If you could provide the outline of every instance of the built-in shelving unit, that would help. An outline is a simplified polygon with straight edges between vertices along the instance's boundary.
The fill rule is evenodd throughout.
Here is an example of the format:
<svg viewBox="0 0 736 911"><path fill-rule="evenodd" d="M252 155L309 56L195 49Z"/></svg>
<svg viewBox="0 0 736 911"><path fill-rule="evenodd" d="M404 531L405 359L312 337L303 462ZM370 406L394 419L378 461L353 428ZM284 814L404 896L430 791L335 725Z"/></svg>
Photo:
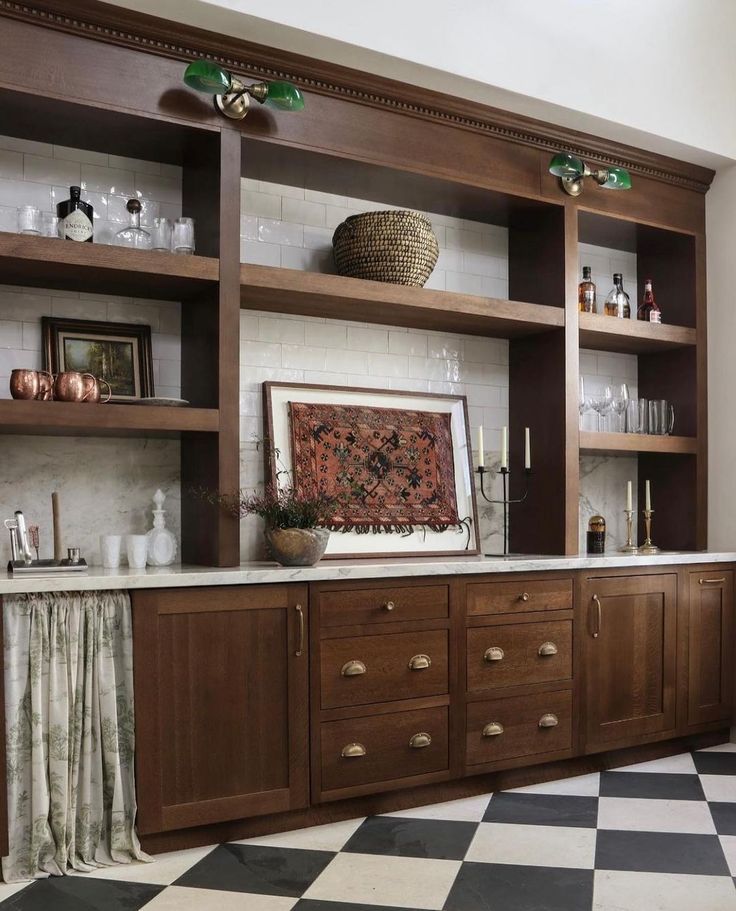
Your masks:
<svg viewBox="0 0 736 911"><path fill-rule="evenodd" d="M129 39L120 29L79 24L60 0L44 0L42 14L25 5L8 6L3 16L4 49L0 65L0 120L2 130L20 138L181 165L184 213L196 218L198 256L185 257L0 234L0 283L182 301L182 394L193 406L182 409L16 402L0 402L0 429L11 433L181 436L182 558L189 563L232 565L239 561L239 521L188 491L199 486L229 494L239 487L239 321L242 308L509 338L509 404L513 479L522 472L523 428L529 426L536 444L532 494L515 509L510 548L518 553L577 553L580 453L625 453L638 458L639 477L656 479L659 544L670 549L694 549L706 546L707 465L704 193L713 175L705 169L335 66L315 62L194 31L177 44L151 19L148 40ZM508 301L239 263L240 176L500 225L508 229ZM579 348L637 354L639 395L675 403L677 437L579 433L577 393ZM578 313L577 302L579 242L636 252L639 284L652 277L666 322L660 327ZM278 71L300 83L307 100L303 114L275 113L255 105L242 123L222 118L208 99L182 86L182 70L194 55L219 55L240 73L260 80ZM573 148L593 163L629 163L633 172L633 190L614 194L589 183L579 198L568 197L546 169L552 147ZM99 8L91 3L80 18L94 20Z"/></svg>
<svg viewBox="0 0 736 911"><path fill-rule="evenodd" d="M510 300L505 300L362 280L335 275L312 273L275 267L243 264L241 268L241 307L285 313L363 321L367 322L508 338L515 338L564 327L565 313L561 308Z"/></svg>

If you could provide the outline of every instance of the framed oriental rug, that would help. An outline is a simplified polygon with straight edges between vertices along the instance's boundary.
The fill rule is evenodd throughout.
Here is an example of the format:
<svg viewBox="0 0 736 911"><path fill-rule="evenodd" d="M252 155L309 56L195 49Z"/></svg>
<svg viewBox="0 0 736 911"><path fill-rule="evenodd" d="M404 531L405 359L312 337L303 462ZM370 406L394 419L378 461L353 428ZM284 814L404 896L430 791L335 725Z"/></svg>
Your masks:
<svg viewBox="0 0 736 911"><path fill-rule="evenodd" d="M466 403L465 397L305 384L264 383L265 438L269 441L267 475L273 484L293 485L297 495L314 496L324 494L335 500L328 525L332 531L326 557L377 557L476 554L480 551Z"/></svg>

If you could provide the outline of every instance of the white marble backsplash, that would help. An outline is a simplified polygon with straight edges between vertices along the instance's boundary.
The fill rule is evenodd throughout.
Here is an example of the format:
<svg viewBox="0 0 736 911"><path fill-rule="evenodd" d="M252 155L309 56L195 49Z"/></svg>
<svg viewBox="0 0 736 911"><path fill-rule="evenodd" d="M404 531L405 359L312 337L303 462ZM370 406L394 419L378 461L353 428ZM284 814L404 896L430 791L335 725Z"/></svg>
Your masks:
<svg viewBox="0 0 736 911"><path fill-rule="evenodd" d="M634 535L636 535L637 519L637 457L629 457L597 455L585 455L580 458L580 530L579 541L581 554L586 552L586 534L589 518L594 515L602 515L606 520L606 551L615 553L626 541L626 522L624 513L627 481L631 480L633 485Z"/></svg>

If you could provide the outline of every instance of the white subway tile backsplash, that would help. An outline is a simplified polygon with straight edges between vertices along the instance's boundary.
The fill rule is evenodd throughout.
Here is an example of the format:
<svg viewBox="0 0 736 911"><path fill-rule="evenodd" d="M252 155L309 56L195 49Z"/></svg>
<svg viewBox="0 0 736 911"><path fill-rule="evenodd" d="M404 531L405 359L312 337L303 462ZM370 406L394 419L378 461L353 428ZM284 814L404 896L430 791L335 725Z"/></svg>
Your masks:
<svg viewBox="0 0 736 911"><path fill-rule="evenodd" d="M24 158L24 180L49 184L66 184L67 188L71 185L80 185L81 166L79 162L33 156L26 154Z"/></svg>
<svg viewBox="0 0 736 911"><path fill-rule="evenodd" d="M328 362L331 370L341 373L347 373L361 375L368 374L371 354L364 352L347 348L345 349L331 349L329 352Z"/></svg>
<svg viewBox="0 0 736 911"><path fill-rule="evenodd" d="M348 327L347 333L348 337L348 346L352 349L369 352L382 353L388 353L388 331L381 329L354 327Z"/></svg>
<svg viewBox="0 0 736 911"><path fill-rule="evenodd" d="M325 206L317 203L285 197L281 202L282 217L283 221L297 224L321 227L325 226Z"/></svg>
<svg viewBox="0 0 736 911"><path fill-rule="evenodd" d="M281 344L277 343L256 342L252 341L245 341L240 348L240 358L241 368L246 370L251 367L281 367Z"/></svg>
<svg viewBox="0 0 736 911"><path fill-rule="evenodd" d="M275 244L268 244L257 241L247 241L241 241L241 261L258 265L277 266L281 266L281 247Z"/></svg>
<svg viewBox="0 0 736 911"><path fill-rule="evenodd" d="M275 219L280 219L282 215L282 206L281 197L258 192L250 190L241 191L241 211L246 214Z"/></svg>
<svg viewBox="0 0 736 911"><path fill-rule="evenodd" d="M31 205L48 212L51 208L51 197L50 188L42 184L29 181L21 180L0 178L0 205L6 206L16 209L21 206Z"/></svg>
<svg viewBox="0 0 736 911"><path fill-rule="evenodd" d="M23 153L0 149L0 177L21 180L23 179Z"/></svg>
<svg viewBox="0 0 736 911"><path fill-rule="evenodd" d="M389 330L389 353L399 355L409 355L419 357L426 357L428 350L428 341L427 336L417 331L409 331Z"/></svg>
<svg viewBox="0 0 736 911"><path fill-rule="evenodd" d="M325 348L313 347L308 347L304 345L290 345L284 344L282 347L282 363L283 367L287 368L317 371L325 371L327 367L327 352Z"/></svg>
<svg viewBox="0 0 736 911"><path fill-rule="evenodd" d="M407 377L408 372L408 358L406 355L384 354L372 354L369 361L369 374L389 378Z"/></svg>
<svg viewBox="0 0 736 911"><path fill-rule="evenodd" d="M135 176L133 172L92 165L85 164L81 165L81 187L85 192L94 192L124 196L131 199L135 193Z"/></svg>
<svg viewBox="0 0 736 911"><path fill-rule="evenodd" d="M23 324L20 322L5 320L0 320L0 348L9 349L23 349Z"/></svg>
<svg viewBox="0 0 736 911"><path fill-rule="evenodd" d="M270 219L259 218L258 235L258 239L265 242L270 243L302 247L304 242L304 230L302 225L297 225L287 222Z"/></svg>
<svg viewBox="0 0 736 911"><path fill-rule="evenodd" d="M283 245L281 249L281 263L282 267L303 271L327 273L333 271L331 251L306 249L299 247Z"/></svg>
<svg viewBox="0 0 736 911"><path fill-rule="evenodd" d="M479 295L483 294L482 285L482 276L460 272L446 271L445 276L446 290L464 294Z"/></svg>
<svg viewBox="0 0 736 911"><path fill-rule="evenodd" d="M258 326L258 336L260 340L268 342L276 342L294 345L305 345L305 323L301 320L284 320L277 317L260 316Z"/></svg>
<svg viewBox="0 0 736 911"><path fill-rule="evenodd" d="M307 321L304 325L304 341L307 346L321 346L332 349L335 348L345 349L347 345L347 327L343 325L333 324L324 324Z"/></svg>

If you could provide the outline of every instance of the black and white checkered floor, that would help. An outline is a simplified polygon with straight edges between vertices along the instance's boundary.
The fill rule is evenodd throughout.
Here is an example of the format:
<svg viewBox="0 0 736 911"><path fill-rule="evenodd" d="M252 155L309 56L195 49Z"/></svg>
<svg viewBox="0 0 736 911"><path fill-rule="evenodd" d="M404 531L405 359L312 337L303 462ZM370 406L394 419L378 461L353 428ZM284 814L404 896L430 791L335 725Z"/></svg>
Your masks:
<svg viewBox="0 0 736 911"><path fill-rule="evenodd" d="M736 911L736 743L601 773L405 811L211 847L158 856L154 862L0 888L2 911L187 911L364 911L375 908L471 911Z"/></svg>

